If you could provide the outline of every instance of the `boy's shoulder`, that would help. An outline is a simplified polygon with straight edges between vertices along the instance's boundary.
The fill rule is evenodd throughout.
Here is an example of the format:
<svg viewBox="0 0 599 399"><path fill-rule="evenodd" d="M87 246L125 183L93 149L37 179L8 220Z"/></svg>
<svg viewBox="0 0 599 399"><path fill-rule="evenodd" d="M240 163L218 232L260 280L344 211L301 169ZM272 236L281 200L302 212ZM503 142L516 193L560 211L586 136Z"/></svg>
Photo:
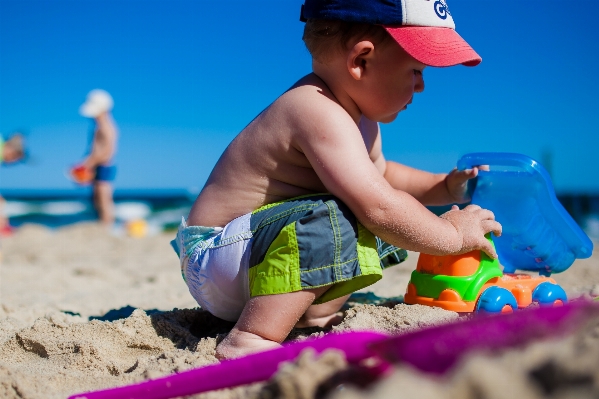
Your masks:
<svg viewBox="0 0 599 399"><path fill-rule="evenodd" d="M324 130L334 131L347 129L348 125L356 129L356 125L346 110L342 107L326 84L314 74L310 74L301 79L275 101L269 110L289 124L296 134L308 134Z"/></svg>
<svg viewBox="0 0 599 399"><path fill-rule="evenodd" d="M289 89L279 97L276 102L282 102L284 106L303 112L316 112L323 107L328 108L333 108L338 104L333 94L324 81L312 73L302 78L298 81Z"/></svg>
<svg viewBox="0 0 599 399"><path fill-rule="evenodd" d="M267 140L253 143L267 144L267 148L276 148L278 152L283 147L272 143L285 142L300 152L311 162L317 162L322 165L336 158L352 159L358 158L368 160L376 146L380 135L378 127L378 123L361 116L359 120L355 120L340 103L324 81L314 74L310 74L300 80L281 96L270 106L265 115L258 118L257 123L250 132L265 129ZM283 152L276 156L290 155L295 156L293 152ZM363 152L365 157L359 154Z"/></svg>

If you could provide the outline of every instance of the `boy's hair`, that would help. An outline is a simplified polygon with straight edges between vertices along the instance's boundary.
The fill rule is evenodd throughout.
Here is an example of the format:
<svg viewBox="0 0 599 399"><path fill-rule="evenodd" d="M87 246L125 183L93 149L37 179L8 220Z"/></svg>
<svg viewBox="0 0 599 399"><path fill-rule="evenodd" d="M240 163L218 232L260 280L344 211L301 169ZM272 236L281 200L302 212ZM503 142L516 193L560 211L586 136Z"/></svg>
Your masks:
<svg viewBox="0 0 599 399"><path fill-rule="evenodd" d="M383 42L391 38L383 26L365 23L349 22L338 20L314 19L307 19L302 38L308 50L311 54L314 60L325 64L329 60L332 53L338 53L347 49L349 42L353 39L367 39L372 40L375 44Z"/></svg>

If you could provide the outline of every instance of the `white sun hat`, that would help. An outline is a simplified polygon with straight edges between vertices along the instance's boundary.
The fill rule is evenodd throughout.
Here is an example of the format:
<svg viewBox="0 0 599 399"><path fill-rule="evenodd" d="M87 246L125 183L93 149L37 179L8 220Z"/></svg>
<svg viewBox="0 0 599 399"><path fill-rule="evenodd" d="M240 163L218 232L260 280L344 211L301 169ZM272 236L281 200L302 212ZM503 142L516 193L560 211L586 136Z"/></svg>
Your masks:
<svg viewBox="0 0 599 399"><path fill-rule="evenodd" d="M82 116L90 118L94 118L105 112L112 110L113 106L113 100L111 96L108 92L100 89L94 89L88 93L85 103L80 106L79 112Z"/></svg>

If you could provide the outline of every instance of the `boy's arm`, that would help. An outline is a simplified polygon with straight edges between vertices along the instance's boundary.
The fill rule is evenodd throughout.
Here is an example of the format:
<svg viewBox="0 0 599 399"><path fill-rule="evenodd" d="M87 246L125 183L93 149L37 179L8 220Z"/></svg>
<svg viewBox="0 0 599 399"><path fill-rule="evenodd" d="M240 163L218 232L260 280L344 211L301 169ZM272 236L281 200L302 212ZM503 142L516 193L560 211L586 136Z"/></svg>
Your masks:
<svg viewBox="0 0 599 399"><path fill-rule="evenodd" d="M395 188L409 193L424 205L444 205L458 202L451 197L447 188L446 181L447 174L435 174L414 168L392 161L386 161L386 167L384 176L391 186Z"/></svg>
<svg viewBox="0 0 599 399"><path fill-rule="evenodd" d="M446 218L439 218L427 209L416 199L405 191L397 190L383 177L367 151L359 129L347 113L338 105L333 103L319 104L313 103L294 108L297 116L294 143L306 156L317 174L327 189L349 206L358 219L367 229L387 242L406 249L438 255L461 253L480 248L494 257L494 251L483 235L491 231L500 234L500 225L495 221L492 212L471 206L468 210L452 210Z"/></svg>
<svg viewBox="0 0 599 399"><path fill-rule="evenodd" d="M489 170L487 166L483 166L475 167L461 171L455 168L448 174L435 174L413 168L391 161L386 161L386 169L384 177L394 188L401 189L409 193L425 205L444 205L469 202L470 198L466 188L469 180L475 178L478 174L479 169Z"/></svg>
<svg viewBox="0 0 599 399"><path fill-rule="evenodd" d="M403 191L411 195L425 206L434 205L445 205L455 203L463 203L469 199L465 196L465 184L467 180L476 176L476 170L474 173L469 171L463 172L455 170L448 174L435 174L414 168L392 161L385 160L382 150L382 142L379 125L373 122L370 124L362 123L362 126L375 130L376 138L373 144L370 154L370 158L380 172L393 188ZM455 187L461 183L464 187Z"/></svg>

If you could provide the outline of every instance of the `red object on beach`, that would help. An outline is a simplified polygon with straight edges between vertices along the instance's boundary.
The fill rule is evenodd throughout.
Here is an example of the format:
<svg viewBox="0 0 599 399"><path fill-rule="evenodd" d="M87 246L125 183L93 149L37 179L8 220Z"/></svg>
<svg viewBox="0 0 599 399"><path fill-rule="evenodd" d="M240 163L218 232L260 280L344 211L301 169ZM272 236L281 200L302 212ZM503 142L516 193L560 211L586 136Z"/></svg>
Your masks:
<svg viewBox="0 0 599 399"><path fill-rule="evenodd" d="M95 176L94 172L90 169L83 165L76 165L70 169L69 174L72 179L77 183L82 185L89 184L92 182Z"/></svg>
<svg viewBox="0 0 599 399"><path fill-rule="evenodd" d="M382 374L390 362L410 364L423 371L436 374L444 374L464 355L475 350L497 350L524 345L535 340L563 335L581 326L591 318L599 316L599 304L583 301L566 304L562 307L542 308L521 311L513 314L484 316L392 337L374 332L353 332L342 334L330 334L321 338L289 344L281 348L248 356L138 384L99 391L73 395L68 399L164 399L194 394L267 380L276 372L281 362L293 360L306 348L313 348L318 354L327 349L342 349L349 364L357 364L368 358L380 359L378 369L373 370L373 378Z"/></svg>
<svg viewBox="0 0 599 399"><path fill-rule="evenodd" d="M6 224L0 228L0 236L6 237L12 235L15 229L11 226L8 224Z"/></svg>

